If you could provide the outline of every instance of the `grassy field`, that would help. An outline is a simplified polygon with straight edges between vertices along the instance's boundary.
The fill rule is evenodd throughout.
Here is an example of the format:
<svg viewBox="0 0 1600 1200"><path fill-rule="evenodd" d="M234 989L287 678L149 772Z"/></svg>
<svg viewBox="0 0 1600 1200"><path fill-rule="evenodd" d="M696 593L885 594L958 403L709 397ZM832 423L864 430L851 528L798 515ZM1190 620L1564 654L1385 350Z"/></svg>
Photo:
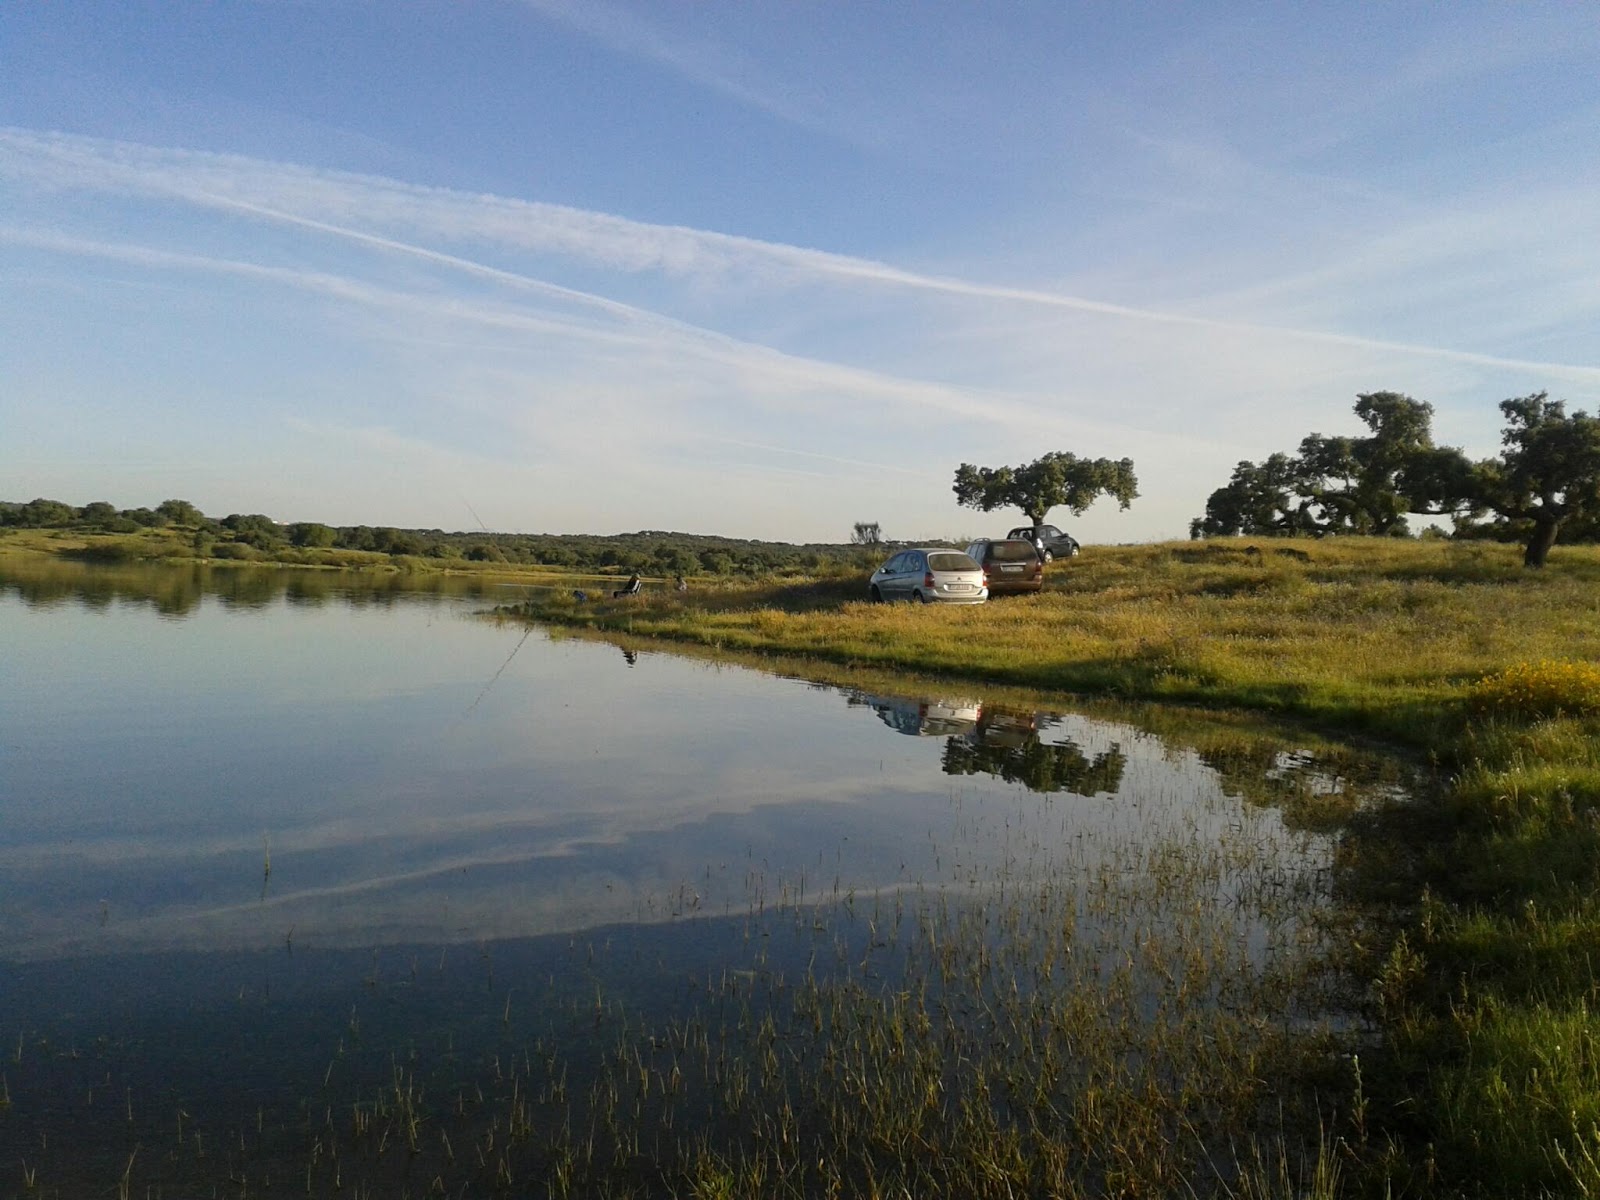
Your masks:
<svg viewBox="0 0 1600 1200"><path fill-rule="evenodd" d="M863 580L854 576L793 584L757 583L677 593L648 587L639 599L578 603L565 588L529 604L528 615L587 628L865 667L888 667L1069 695L1111 695L1295 714L1325 724L1371 730L1388 739L1449 754L1473 681L1517 663L1550 659L1600 660L1600 550L1567 550L1543 573L1524 572L1514 548L1493 544L1340 539L1316 543L1205 542L1099 549L1069 564L1054 566L1043 594L957 608L868 605Z"/></svg>
<svg viewBox="0 0 1600 1200"><path fill-rule="evenodd" d="M1345 1083L1346 1185L1405 1194L1600 1195L1600 999L1594 966L1600 929L1600 550L1558 548L1544 572L1525 572L1514 547L1475 543L1333 540L1317 542L1225 541L1095 549L1053 570L1043 594L968 609L868 605L857 577L578 602L566 588L530 602L519 615L588 629L879 672L902 671L1038 690L1061 698L1103 696L1261 712L1388 743L1436 764L1444 784L1437 795L1354 814L1342 835L1340 884L1353 915L1343 948L1381 1036Z"/></svg>

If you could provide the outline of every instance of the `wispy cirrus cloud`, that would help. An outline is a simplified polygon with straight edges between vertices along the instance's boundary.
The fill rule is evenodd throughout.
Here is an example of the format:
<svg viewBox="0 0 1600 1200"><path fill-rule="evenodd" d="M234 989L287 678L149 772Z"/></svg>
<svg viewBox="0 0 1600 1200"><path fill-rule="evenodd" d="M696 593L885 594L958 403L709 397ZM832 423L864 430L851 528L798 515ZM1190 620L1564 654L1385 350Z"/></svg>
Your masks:
<svg viewBox="0 0 1600 1200"><path fill-rule="evenodd" d="M657 64L693 83L804 129L832 132L834 124L819 105L773 88L759 69L726 46L703 40L694 40L656 24L648 23L627 10L611 4L573 3L568 0L522 0L527 7L547 19L632 58Z"/></svg>
<svg viewBox="0 0 1600 1200"><path fill-rule="evenodd" d="M570 258L593 266L632 273L658 273L742 286L791 287L802 284L897 291L1143 323L1397 354L1499 369L1546 372L1600 382L1600 367L1499 354L1106 301L1042 288L1006 285L920 272L873 260L704 230L654 224L558 205L413 185L379 177L196 151L173 150L66 135L0 128L0 176L39 187L94 191L169 200L303 228L384 251L421 258L466 274L587 304L621 318L672 324L669 317L401 239L396 234ZM1398 229L1373 245L1374 259L1419 239L1414 230ZM1474 231L1460 229L1448 245L1457 246ZM1328 267L1327 280L1352 268Z"/></svg>
<svg viewBox="0 0 1600 1200"><path fill-rule="evenodd" d="M719 371L736 373L759 385L759 396L827 392L943 411L964 418L1036 420L1036 405L1027 398L1008 399L789 354L674 321L634 308L517 275L382 239L363 238L388 249L417 254L477 273L486 272L497 282L596 307L627 320L622 325L598 325L577 317L531 311L482 299L400 290L333 273L204 256L124 243L113 243L24 228L0 226L0 242L74 255L106 259L144 268L221 275L324 296L330 299L386 311L503 330L514 334L587 341L638 354L663 348L663 335L671 335L670 352L677 357L688 355Z"/></svg>

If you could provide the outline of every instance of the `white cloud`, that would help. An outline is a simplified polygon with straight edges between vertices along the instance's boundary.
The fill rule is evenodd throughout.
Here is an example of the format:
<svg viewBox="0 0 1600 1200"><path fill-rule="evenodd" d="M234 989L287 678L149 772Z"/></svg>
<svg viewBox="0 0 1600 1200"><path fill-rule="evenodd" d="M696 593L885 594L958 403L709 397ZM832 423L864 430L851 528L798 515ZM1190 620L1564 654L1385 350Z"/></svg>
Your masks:
<svg viewBox="0 0 1600 1200"><path fill-rule="evenodd" d="M47 186L145 194L301 226L378 248L423 257L471 274L578 299L621 315L643 316L629 306L337 223L349 220L433 237L571 257L606 268L714 277L734 274L781 283L813 282L864 285L1223 332L1235 332L1522 370L1555 371L1600 380L1600 368L1582 364L1551 363L1444 347L1115 303L1039 288L1002 285L917 272L870 260L688 228L656 225L560 206L409 185L386 179L207 153L167 150L64 135L2 129L0 147L10 152L0 170L13 178Z"/></svg>
<svg viewBox="0 0 1600 1200"><path fill-rule="evenodd" d="M664 67L694 83L790 123L812 130L828 130L830 123L821 104L776 91L757 66L726 46L702 39L693 39L641 20L638 16L616 5L595 2L573 3L566 0L523 0L526 6L553 22L596 41L614 51Z"/></svg>

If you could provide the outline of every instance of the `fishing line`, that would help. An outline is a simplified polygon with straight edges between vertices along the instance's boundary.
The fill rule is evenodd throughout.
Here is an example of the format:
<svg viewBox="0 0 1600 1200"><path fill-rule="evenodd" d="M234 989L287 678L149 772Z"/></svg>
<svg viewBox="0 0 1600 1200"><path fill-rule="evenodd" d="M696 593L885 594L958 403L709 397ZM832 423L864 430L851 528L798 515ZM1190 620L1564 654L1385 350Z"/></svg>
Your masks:
<svg viewBox="0 0 1600 1200"><path fill-rule="evenodd" d="M463 713L461 719L464 720L472 714L486 696L515 657L534 630L536 626L529 625L511 652L489 680L469 707Z"/></svg>

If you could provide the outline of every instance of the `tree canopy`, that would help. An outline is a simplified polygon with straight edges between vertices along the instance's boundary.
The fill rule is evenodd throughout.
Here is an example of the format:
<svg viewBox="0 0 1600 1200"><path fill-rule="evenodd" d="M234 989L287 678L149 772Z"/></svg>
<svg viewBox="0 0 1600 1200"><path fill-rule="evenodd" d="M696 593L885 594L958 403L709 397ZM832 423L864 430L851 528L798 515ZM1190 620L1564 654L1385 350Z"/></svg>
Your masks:
<svg viewBox="0 0 1600 1200"><path fill-rule="evenodd" d="M1139 494L1132 459L1081 459L1069 452L1053 452L1023 466L990 468L963 463L956 470L954 488L959 504L986 512L1011 506L1021 509L1035 526L1043 523L1052 507L1065 506L1079 516L1101 495L1112 496L1124 511Z"/></svg>
<svg viewBox="0 0 1600 1200"><path fill-rule="evenodd" d="M1244 534L1264 536L1294 536L1317 533L1317 521L1310 511L1312 501L1299 490L1300 472L1298 463L1288 455L1276 452L1259 465L1249 461L1238 462L1227 484L1213 492L1207 502L1205 515L1191 522L1191 537L1226 536Z"/></svg>
<svg viewBox="0 0 1600 1200"><path fill-rule="evenodd" d="M1551 401L1545 392L1503 401L1499 406L1506 420L1500 457L1473 462L1457 448L1434 446L1431 431L1432 406L1390 391L1359 396L1355 410L1372 433L1366 438L1307 436L1295 456L1275 453L1261 464L1239 462L1227 484L1210 494L1204 515L1191 522L1192 537L1244 535L1406 534L1406 513L1449 515L1458 530L1523 542L1526 566L1541 567L1564 526L1586 530L1600 519L1600 419L1579 411L1568 414L1563 401ZM1496 515L1487 525L1476 522L1486 512Z"/></svg>
<svg viewBox="0 0 1600 1200"><path fill-rule="evenodd" d="M1499 405L1506 420L1501 458L1480 463L1470 477L1473 503L1494 512L1525 536L1524 563L1531 567L1543 566L1565 522L1600 515L1600 419L1579 410L1567 415L1564 402L1551 400L1543 391L1523 398L1505 400Z"/></svg>
<svg viewBox="0 0 1600 1200"><path fill-rule="evenodd" d="M1388 391L1359 395L1354 411L1371 432L1367 437L1327 436L1315 432L1303 439L1295 455L1276 453L1259 465L1247 461L1239 463L1228 483L1209 497L1205 515L1191 523L1191 536L1367 534L1382 536L1405 535L1407 512L1443 512L1450 501L1444 498L1420 507L1416 476L1435 453L1431 431L1432 406L1402 394Z"/></svg>

